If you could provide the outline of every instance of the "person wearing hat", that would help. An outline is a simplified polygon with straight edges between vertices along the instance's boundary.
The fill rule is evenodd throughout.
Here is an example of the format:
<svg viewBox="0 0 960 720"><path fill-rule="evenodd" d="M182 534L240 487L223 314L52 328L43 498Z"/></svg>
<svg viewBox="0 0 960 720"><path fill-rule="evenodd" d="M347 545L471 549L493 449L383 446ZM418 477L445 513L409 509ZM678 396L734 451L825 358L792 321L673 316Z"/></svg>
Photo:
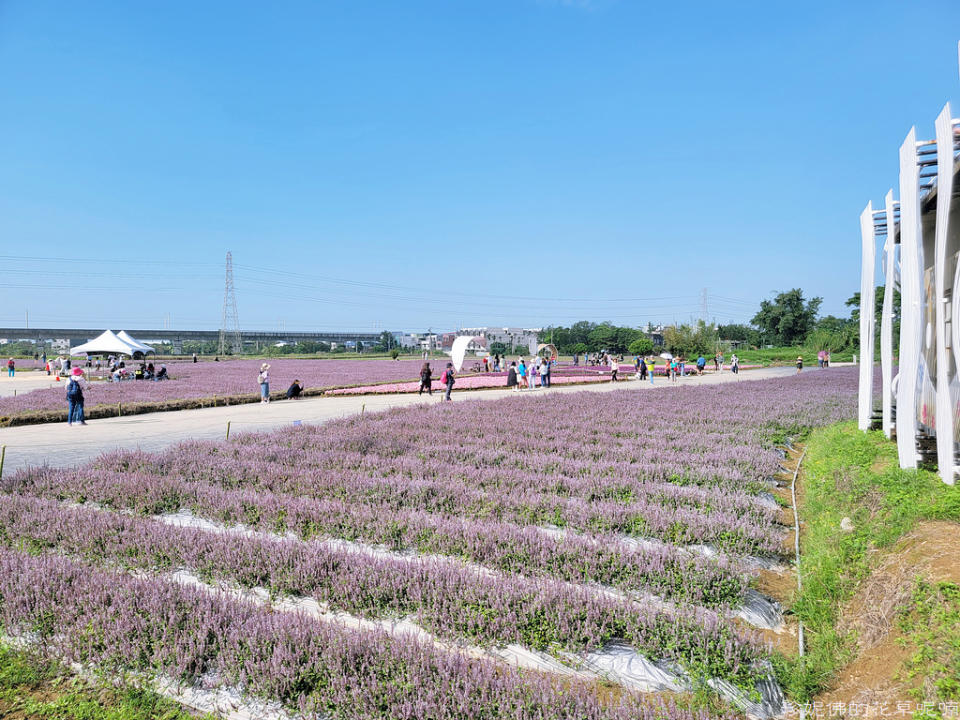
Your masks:
<svg viewBox="0 0 960 720"><path fill-rule="evenodd" d="M455 374L452 362L448 362L446 368L442 374L441 381L446 387L445 401L451 401L451 394L455 379Z"/></svg>
<svg viewBox="0 0 960 720"><path fill-rule="evenodd" d="M258 376L258 382L260 386L261 394L261 403L270 403L269 388L269 375L268 371L271 366L267 363L263 363L260 368L260 372Z"/></svg>
<svg viewBox="0 0 960 720"><path fill-rule="evenodd" d="M803 365L803 361L802 356L798 356L796 360L797 373L799 374L802 370Z"/></svg>
<svg viewBox="0 0 960 720"><path fill-rule="evenodd" d="M83 385L85 384L84 377L84 372L82 368L77 367L72 369L70 379L67 384L66 393L68 404L68 425L72 425L75 423L82 425L86 425L84 414L84 404Z"/></svg>

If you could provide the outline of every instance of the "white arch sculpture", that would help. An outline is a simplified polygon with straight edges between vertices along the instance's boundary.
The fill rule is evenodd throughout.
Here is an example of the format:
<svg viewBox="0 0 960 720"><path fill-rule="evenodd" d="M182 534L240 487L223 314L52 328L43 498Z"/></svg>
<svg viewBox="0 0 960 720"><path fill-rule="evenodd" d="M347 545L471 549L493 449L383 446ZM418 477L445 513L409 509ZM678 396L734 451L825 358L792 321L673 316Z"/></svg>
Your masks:
<svg viewBox="0 0 960 720"><path fill-rule="evenodd" d="M957 404L957 377L956 346L953 342L951 305L957 268L957 254L960 250L960 234L951 220L954 205L953 188L955 169L955 134L950 104L948 102L936 120L937 167L935 244L936 292L936 350L937 356L936 381L937 456L939 474L946 483L953 485L956 471L955 454L956 433L955 416Z"/></svg>
<svg viewBox="0 0 960 720"><path fill-rule="evenodd" d="M893 345L894 295L900 288L900 270L897 256L899 241L899 221L896 215L900 204L893 199L893 191L889 190L885 197L886 235L883 258L885 284L881 323L880 339L882 398L882 428L886 438L892 438L894 429L893 414L895 392L893 380Z"/></svg>
<svg viewBox="0 0 960 720"><path fill-rule="evenodd" d="M916 130L912 127L900 149L901 243L901 326L899 348L899 380L897 394L897 441L900 468L915 468L917 464L916 440L918 427L918 375L920 371L922 339L923 295L921 288L922 248L921 241L922 234L919 213L919 176L917 162Z"/></svg>
<svg viewBox="0 0 960 720"><path fill-rule="evenodd" d="M871 200L863 210L860 217L862 252L860 303L860 362L858 394L858 427L862 430L868 430L871 426L873 403L873 379L875 320L874 316L875 298L875 268L876 240L873 205Z"/></svg>

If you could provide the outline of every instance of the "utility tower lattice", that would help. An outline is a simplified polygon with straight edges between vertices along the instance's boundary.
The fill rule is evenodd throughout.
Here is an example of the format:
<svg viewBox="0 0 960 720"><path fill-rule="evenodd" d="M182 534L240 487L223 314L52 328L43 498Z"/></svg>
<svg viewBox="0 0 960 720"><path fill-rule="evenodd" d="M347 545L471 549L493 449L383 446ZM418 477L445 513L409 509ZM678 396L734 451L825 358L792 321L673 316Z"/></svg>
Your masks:
<svg viewBox="0 0 960 720"><path fill-rule="evenodd" d="M708 289L703 287L701 295L701 319L705 322L709 322L708 301Z"/></svg>
<svg viewBox="0 0 960 720"><path fill-rule="evenodd" d="M243 347L240 331L233 276L232 253L228 251L226 257L225 290L221 325L219 337L218 355L225 355L228 347L233 354L241 354Z"/></svg>

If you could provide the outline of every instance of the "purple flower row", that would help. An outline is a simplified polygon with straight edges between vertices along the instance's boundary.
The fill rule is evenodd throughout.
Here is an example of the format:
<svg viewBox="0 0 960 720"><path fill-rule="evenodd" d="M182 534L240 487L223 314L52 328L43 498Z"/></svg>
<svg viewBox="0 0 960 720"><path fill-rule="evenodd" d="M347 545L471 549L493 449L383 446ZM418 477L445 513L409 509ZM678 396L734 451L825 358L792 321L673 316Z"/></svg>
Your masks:
<svg viewBox="0 0 960 720"><path fill-rule="evenodd" d="M114 566L145 571L186 568L217 581L229 581L248 587L265 587L273 593L308 595L332 608L364 616L402 618L412 614L417 623L446 638L503 646L514 642L538 649L557 647L572 651L598 649L614 638L622 639L650 657L662 656L709 675L749 682L751 664L764 653L756 639L743 635L712 612L691 608L676 610L623 600L566 583L484 573L460 563L433 559L375 558L315 543L247 537L190 528L176 528L156 521L82 507L66 508L56 501L0 495L0 543L36 551L51 550Z"/></svg>
<svg viewBox="0 0 960 720"><path fill-rule="evenodd" d="M693 713L628 692L602 699L594 684L520 671L439 649L409 638L393 639L385 633L352 631L296 613L279 613L156 579L138 579L97 569L61 557L28 555L0 549L0 624L7 633L37 636L45 652L112 671L143 671L191 682L213 678L225 685L238 686L250 694L276 699L310 717L416 720L464 718L509 718L513 720L707 720L707 713Z"/></svg>
<svg viewBox="0 0 960 720"><path fill-rule="evenodd" d="M281 459L264 461L264 448L276 439L289 440L289 434L257 436L257 445L238 447L234 457L226 459L232 470L210 474L210 445L183 445L168 472L176 472L186 480L205 481L224 487L242 487L325 500L343 499L376 512L400 513L414 509L445 516L491 519L523 525L553 525L591 533L623 533L685 543L715 543L724 550L741 553L777 553L780 542L771 530L779 511L758 504L755 497L716 490L699 492L699 497L667 483L657 483L649 493L647 484L638 484L626 490L633 497L564 497L552 492L550 478L532 476L522 488L522 477L509 488L502 485L494 492L474 487L467 476L448 472L426 479L399 477L392 473L337 472L331 467L329 455L311 445L311 436L317 433L308 429L296 440L300 449L290 456L301 458L299 471ZM134 457L134 469L142 472L145 468L136 466L137 454L111 458L111 467L121 467L127 457ZM308 458L315 457L330 469L321 471Z"/></svg>
<svg viewBox="0 0 960 720"><path fill-rule="evenodd" d="M671 600L684 600L708 607L740 604L746 583L725 558L716 561L681 551L670 545L631 548L609 537L552 536L538 529L501 521L446 517L412 509L399 512L357 504L347 499L318 500L262 490L229 489L171 475L153 475L132 471L82 470L74 471L38 468L20 472L2 481L4 491L81 502L92 501L119 509L128 509L147 514L159 514L188 509L200 516L227 524L241 523L265 531L292 532L304 539L333 537L385 545L393 549L458 557L504 572L610 585L629 592L650 592Z"/></svg>

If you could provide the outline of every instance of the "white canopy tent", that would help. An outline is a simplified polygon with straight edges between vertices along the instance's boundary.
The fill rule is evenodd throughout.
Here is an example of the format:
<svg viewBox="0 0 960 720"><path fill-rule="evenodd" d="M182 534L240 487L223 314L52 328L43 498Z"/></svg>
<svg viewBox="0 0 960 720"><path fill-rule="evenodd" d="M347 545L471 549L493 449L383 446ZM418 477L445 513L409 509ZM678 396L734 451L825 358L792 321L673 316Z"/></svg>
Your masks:
<svg viewBox="0 0 960 720"><path fill-rule="evenodd" d="M125 331L121 330L116 334L120 339L132 346L144 354L151 352L155 352L154 348L139 341L132 337Z"/></svg>
<svg viewBox="0 0 960 720"><path fill-rule="evenodd" d="M106 330L100 336L78 346L71 348L70 355L86 354L90 355L103 354L125 355L132 356L136 353L143 353L143 350L128 343L110 330Z"/></svg>

